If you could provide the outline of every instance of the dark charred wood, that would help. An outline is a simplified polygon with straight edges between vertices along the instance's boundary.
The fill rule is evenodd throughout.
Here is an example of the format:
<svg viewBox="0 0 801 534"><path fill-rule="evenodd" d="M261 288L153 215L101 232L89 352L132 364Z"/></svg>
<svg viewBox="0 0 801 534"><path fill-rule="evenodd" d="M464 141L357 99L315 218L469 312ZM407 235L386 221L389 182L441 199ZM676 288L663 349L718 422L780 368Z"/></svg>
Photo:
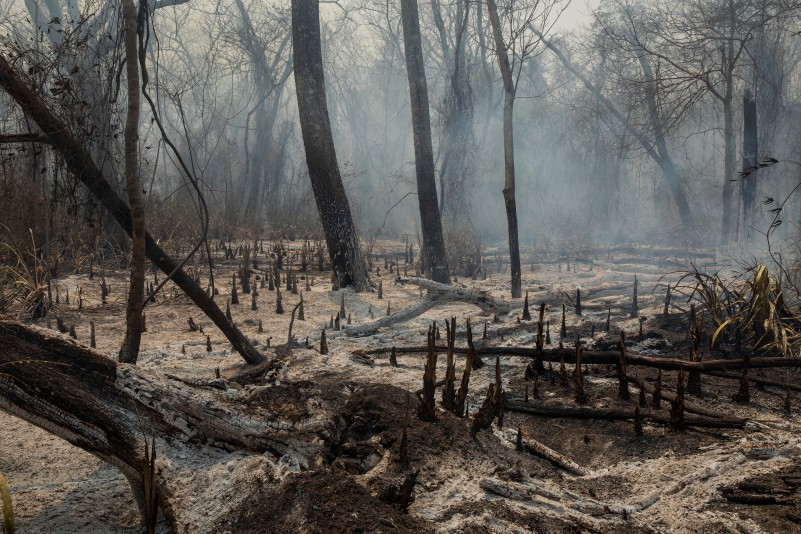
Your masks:
<svg viewBox="0 0 801 534"><path fill-rule="evenodd" d="M306 418L281 420L267 407L251 403L240 407L230 400L230 395L209 387L195 387L114 361L65 337L43 329L23 326L9 321L0 321L0 409L40 427L118 468L129 480L138 498L143 495L142 481L148 464L145 456L146 436L155 440L159 458L154 482L161 506L176 532L197 530L189 527L199 517L212 522L221 518L204 514L205 488L198 486L193 495L186 495L186 487L180 480L188 470L198 469L197 458L206 458L210 467L218 462L221 466L230 461L229 451L239 450L257 459L265 453L272 455L291 454L302 466L321 453L316 436L324 427L311 425Z"/></svg>
<svg viewBox="0 0 801 534"><path fill-rule="evenodd" d="M591 408L575 406L549 406L541 403L531 402L526 403L520 400L507 400L505 407L507 411L525 413L542 417L632 421L636 418L635 413L621 410ZM685 417L684 426L688 427L711 428L744 428L746 421L741 419L728 418L724 419L692 417ZM643 420L663 425L672 425L672 418L650 412L641 413Z"/></svg>

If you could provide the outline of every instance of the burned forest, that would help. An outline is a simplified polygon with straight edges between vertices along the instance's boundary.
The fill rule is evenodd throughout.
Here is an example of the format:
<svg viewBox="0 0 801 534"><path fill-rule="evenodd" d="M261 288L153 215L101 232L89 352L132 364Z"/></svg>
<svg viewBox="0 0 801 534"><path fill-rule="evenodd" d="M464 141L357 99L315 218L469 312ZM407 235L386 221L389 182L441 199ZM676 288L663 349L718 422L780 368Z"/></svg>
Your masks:
<svg viewBox="0 0 801 534"><path fill-rule="evenodd" d="M0 533L488 533L801 532L801 0L398 0L0 0Z"/></svg>

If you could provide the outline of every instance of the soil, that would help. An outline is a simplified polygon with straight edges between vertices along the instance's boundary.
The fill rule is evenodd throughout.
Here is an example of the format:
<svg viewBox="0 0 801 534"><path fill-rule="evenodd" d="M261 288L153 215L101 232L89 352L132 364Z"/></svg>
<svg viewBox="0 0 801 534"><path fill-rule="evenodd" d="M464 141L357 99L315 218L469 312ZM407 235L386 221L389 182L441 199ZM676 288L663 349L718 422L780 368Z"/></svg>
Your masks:
<svg viewBox="0 0 801 534"><path fill-rule="evenodd" d="M325 452L305 470L287 464L287 458L266 458L268 468L251 470L250 494L232 499L223 489L211 494L222 500L230 499L233 510L222 523L205 525L208 532L758 532L797 531L801 522L801 463L798 458L797 393L789 392L790 412L786 411L787 392L751 386L751 403L733 402L739 381L703 376L702 394L687 399L730 416L747 417L751 422L743 429L690 429L680 432L646 422L641 436L635 435L633 422L540 417L507 411L502 426L471 434L469 417L459 417L441 408L441 387L437 391L437 421L428 423L418 419L416 391L422 386L424 354L398 353L398 367L390 366L387 353L366 357L354 356L353 350L424 345L428 325L437 322L450 317L457 317L457 345L465 346L465 322L471 320L477 345L533 347L537 323L517 322L523 307L496 319L470 303L444 302L417 318L356 339L328 328L329 355L319 354L320 333L339 311L342 295L354 325L415 304L423 295L417 286L397 284L382 262L399 258L403 243L378 243L373 279L382 282L383 296L330 289L330 273L300 272L298 285L303 293L305 320L295 318L292 331L299 344L290 349L286 341L292 310L301 297L282 287L284 314L275 314L276 294L260 287L255 311L250 296L239 293L240 304L230 306L233 319L264 353L281 356L282 366L269 382L248 385L247 400L261 411L294 419L322 413L331 419L321 436ZM571 269L542 253L532 255L524 280L535 320L539 302L545 301L553 347L562 341L571 351L577 335L587 349L616 350L621 329L626 330L630 353L687 357L687 299L675 294L671 314L663 315L664 283L677 281L676 264L721 265L708 255L635 247L620 254L596 252L593 262L572 262ZM127 479L92 456L19 419L0 413L0 467L11 487L18 532L129 533L143 530ZM171 284L146 310L147 326L138 367L190 381L213 379L217 373L230 383L247 367L218 331ZM73 273L56 281L60 305L38 325L55 327L55 315L76 328L79 341L89 345L89 321L96 323L97 350L114 358L124 334L125 271L108 264L102 271ZM636 513L595 515L535 495L518 501L483 490L479 483L487 478L521 479L600 503L633 504L652 494L660 498ZM576 407L574 389L560 383L558 363L536 382L523 379L528 358L501 356L497 361L508 397L522 400L528 387L531 403ZM639 395L631 384L631 400L620 401L615 367L588 366L584 383L588 407L633 411ZM585 467L590 474L576 477L545 459L515 449L513 437L517 429ZM475 288L508 300L509 279L503 268L490 258L484 264L496 272L476 280L460 276L454 285ZM485 366L471 373L468 414L476 413L495 377L495 359L485 358ZM218 250L216 281L223 307L229 297L236 260L224 260ZM396 498L405 479L418 471L412 501L406 506ZM771 379L798 383L798 372L773 368L760 373ZM634 274L639 280L639 317L630 318ZM740 496L778 497L779 503L749 504L735 501ZM410 470L405 470L400 461L403 429L407 429ZM678 373L662 374L664 391L675 391ZM559 339L562 302L567 304L567 338ZM650 382L656 379L653 370L631 367L629 372ZM112 288L106 303L100 299L99 276ZM581 288L583 315L574 314L575 289ZM268 255L259 253L256 274L262 277ZM437 378L445 376L445 355L439 354ZM457 389L465 357L456 355ZM188 317L204 328L204 333L189 331ZM158 531L171 531L162 517ZM610 332L606 332L607 311L611 310ZM669 404L662 402L661 415L668 415ZM245 462L241 455L226 462Z"/></svg>

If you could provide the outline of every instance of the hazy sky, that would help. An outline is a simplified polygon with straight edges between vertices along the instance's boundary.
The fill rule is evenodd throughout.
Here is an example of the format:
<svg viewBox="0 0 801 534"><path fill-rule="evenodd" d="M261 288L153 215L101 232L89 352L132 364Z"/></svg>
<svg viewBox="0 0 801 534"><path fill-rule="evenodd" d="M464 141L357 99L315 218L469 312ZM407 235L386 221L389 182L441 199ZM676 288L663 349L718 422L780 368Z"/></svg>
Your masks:
<svg viewBox="0 0 801 534"><path fill-rule="evenodd" d="M565 31L574 30L578 26L584 25L588 23L590 10L598 6L601 0L572 0L570 5L561 16L556 26L557 31Z"/></svg>

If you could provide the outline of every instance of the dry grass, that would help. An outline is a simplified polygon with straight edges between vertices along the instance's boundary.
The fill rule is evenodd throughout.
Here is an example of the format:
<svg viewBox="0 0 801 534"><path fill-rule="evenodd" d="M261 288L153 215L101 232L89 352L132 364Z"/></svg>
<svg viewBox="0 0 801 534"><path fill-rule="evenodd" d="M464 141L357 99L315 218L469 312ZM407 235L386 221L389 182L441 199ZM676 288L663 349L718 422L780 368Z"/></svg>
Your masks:
<svg viewBox="0 0 801 534"><path fill-rule="evenodd" d="M0 243L0 296L0 311L4 311L14 304L19 304L20 314L35 319L42 317L47 313L51 306L47 288L47 270L40 259L33 241L33 235L31 231L32 249L30 261L26 261L24 254L8 243Z"/></svg>
<svg viewBox="0 0 801 534"><path fill-rule="evenodd" d="M743 273L730 279L724 279L717 273L710 275L695 269L685 272L676 286L688 293L690 298L697 298L704 305L709 319L714 323L715 331L712 337L713 347L723 334L731 334L741 342L749 341L756 347L776 350L784 355L794 354L798 351L801 338L796 326L800 318L785 306L781 282L778 278L772 276L766 266L757 264L746 268Z"/></svg>
<svg viewBox="0 0 801 534"><path fill-rule="evenodd" d="M0 500L2 504L2 514L3 520L2 525L4 534L13 534L15 530L14 523L14 517L10 492L9 488L3 475L0 472Z"/></svg>

